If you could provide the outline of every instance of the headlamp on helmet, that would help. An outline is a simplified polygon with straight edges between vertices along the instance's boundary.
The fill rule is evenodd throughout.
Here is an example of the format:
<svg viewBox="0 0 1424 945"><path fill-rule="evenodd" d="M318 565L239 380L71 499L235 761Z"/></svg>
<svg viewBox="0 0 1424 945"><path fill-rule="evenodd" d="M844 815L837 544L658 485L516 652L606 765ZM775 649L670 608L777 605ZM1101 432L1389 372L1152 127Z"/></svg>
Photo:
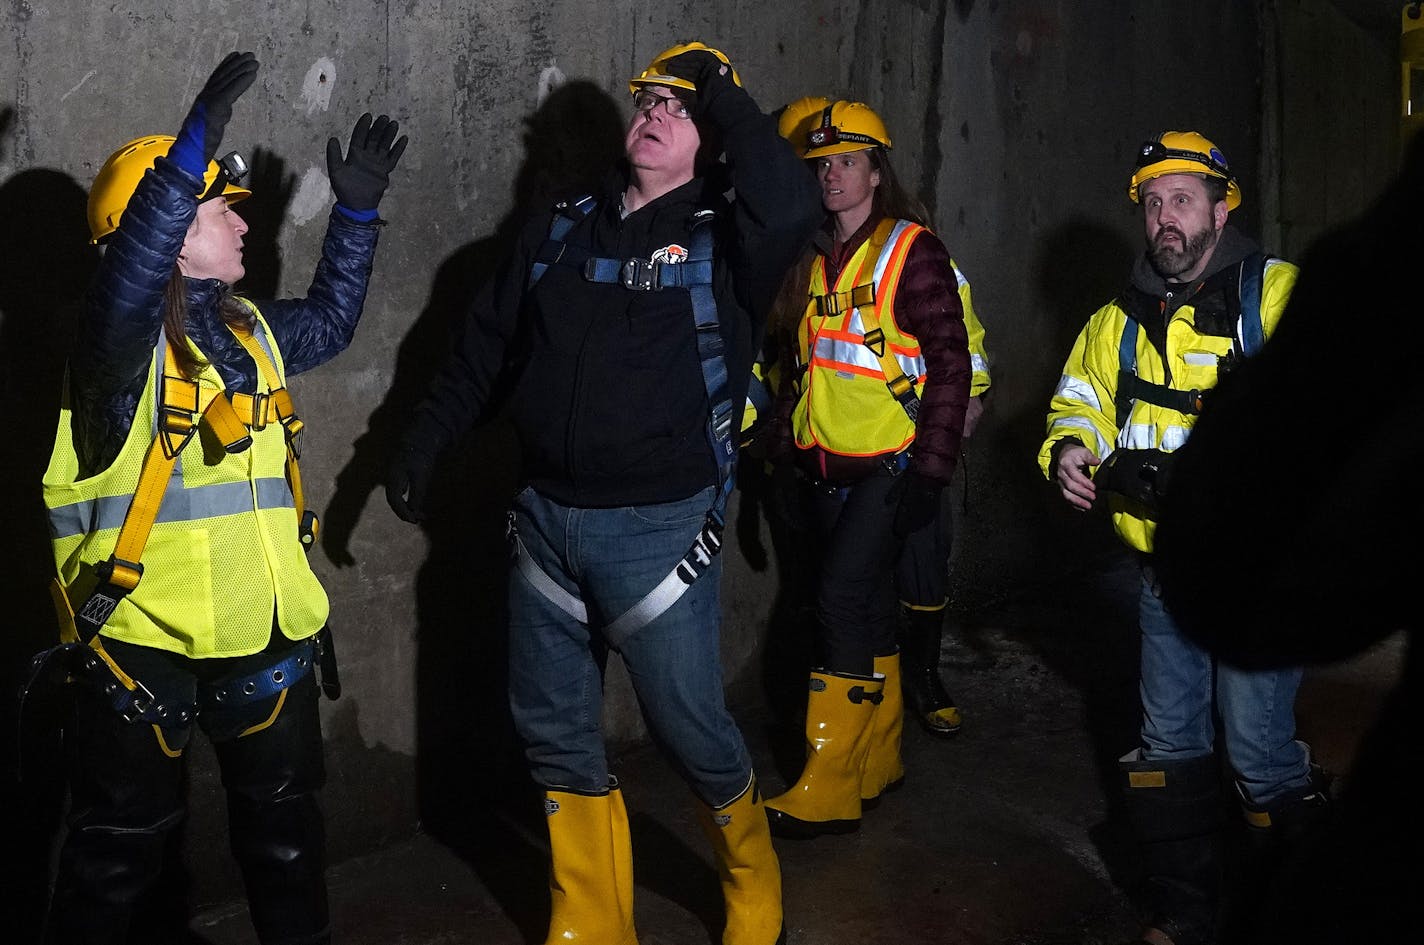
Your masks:
<svg viewBox="0 0 1424 945"><path fill-rule="evenodd" d="M819 119L806 134L806 149L802 156L808 160L877 147L889 150L892 144L888 131L879 115L867 105L858 102L838 101L824 107Z"/></svg>
<svg viewBox="0 0 1424 945"><path fill-rule="evenodd" d="M1134 203L1140 202L1140 187L1148 181L1164 176L1183 173L1209 176L1224 180L1227 186L1226 200L1228 211L1235 209L1241 202L1240 189L1224 154L1208 139L1196 132L1167 131L1144 143L1138 151L1135 172L1130 180L1129 194Z"/></svg>
<svg viewBox="0 0 1424 945"><path fill-rule="evenodd" d="M121 216L146 172L153 167L157 158L167 154L176 139L167 135L151 135L134 139L115 151L104 163L90 188L87 211L92 243L101 243L117 229ZM248 171L247 163L238 152L231 152L218 160L210 161L204 173L201 188L195 195L201 202L221 196L231 204L250 196L250 191L239 184Z"/></svg>

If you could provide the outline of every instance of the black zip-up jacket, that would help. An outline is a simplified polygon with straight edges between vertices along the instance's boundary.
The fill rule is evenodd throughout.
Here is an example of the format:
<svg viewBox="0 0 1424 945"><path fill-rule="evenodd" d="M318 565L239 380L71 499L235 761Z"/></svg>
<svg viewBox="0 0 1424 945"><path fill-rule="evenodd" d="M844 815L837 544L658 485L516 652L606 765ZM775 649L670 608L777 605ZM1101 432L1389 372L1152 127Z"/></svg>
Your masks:
<svg viewBox="0 0 1424 945"><path fill-rule="evenodd" d="M527 223L512 255L474 299L461 339L409 426L402 448L433 456L471 428L487 410L496 378L507 364L517 372L509 409L521 441L524 478L540 493L572 507L612 507L675 501L716 482L716 466L706 434L709 406L697 352L690 297L686 290L633 291L618 284L589 283L578 268L552 264L533 289L528 288L531 265L549 233L551 216L542 214ZM709 103L706 118L723 136L735 201L724 200L725 186L699 177L621 218L621 195L628 183L626 170L611 175L595 209L575 225L564 241L601 257L645 259L673 245L689 249L694 212L715 210L714 289L734 405L740 417L754 354L761 342L767 310L785 270L800 252L822 215L816 181L743 89L731 88Z"/></svg>

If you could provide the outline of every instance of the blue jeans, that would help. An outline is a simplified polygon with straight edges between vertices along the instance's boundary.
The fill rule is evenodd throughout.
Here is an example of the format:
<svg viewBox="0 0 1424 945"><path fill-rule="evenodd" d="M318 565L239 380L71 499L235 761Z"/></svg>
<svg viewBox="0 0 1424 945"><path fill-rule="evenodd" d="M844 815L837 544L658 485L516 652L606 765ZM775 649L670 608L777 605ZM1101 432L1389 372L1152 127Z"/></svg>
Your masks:
<svg viewBox="0 0 1424 945"><path fill-rule="evenodd" d="M1263 806L1285 793L1310 784L1309 757L1306 746L1295 739L1294 703L1303 672L1300 668L1248 672L1214 660L1210 654L1183 635L1164 606L1150 567L1144 567L1139 609L1142 644L1140 690L1143 713L1141 734L1145 760L1180 760L1212 754L1214 745L1213 690L1224 733L1226 753L1241 789L1252 803Z"/></svg>
<svg viewBox="0 0 1424 945"><path fill-rule="evenodd" d="M545 597L516 567L510 573L510 701L515 728L524 742L534 781L544 786L598 794L607 789L609 772L600 725L604 660L609 649L621 654L650 732L701 800L716 808L738 797L751 777L750 756L724 701L720 646L720 556L660 617L623 637L612 640L601 630L649 592L683 557L702 527L714 493L711 487L693 496L671 503L607 509L568 507L526 488L514 501L515 527L528 554L550 578L585 602L590 623L581 623Z"/></svg>

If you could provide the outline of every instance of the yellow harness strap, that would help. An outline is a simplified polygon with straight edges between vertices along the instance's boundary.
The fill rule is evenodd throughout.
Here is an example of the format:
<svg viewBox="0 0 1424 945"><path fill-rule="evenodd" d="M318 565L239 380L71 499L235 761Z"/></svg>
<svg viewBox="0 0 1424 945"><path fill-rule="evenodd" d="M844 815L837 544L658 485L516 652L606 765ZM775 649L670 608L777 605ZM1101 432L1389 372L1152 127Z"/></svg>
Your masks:
<svg viewBox="0 0 1424 945"><path fill-rule="evenodd" d="M298 462L299 454L297 439L304 426L303 422L297 417L290 394L282 384L273 360L251 332L232 328L233 333L257 364L269 391L264 395L233 394L232 402L239 415L254 429L260 430L273 420L283 425L288 449L287 472L299 522L302 526L302 538L304 545L311 546L307 524L304 520L305 507ZM309 533L314 536L316 526L312 522Z"/></svg>
<svg viewBox="0 0 1424 945"><path fill-rule="evenodd" d="M822 317L831 317L856 308L873 306L875 299L875 286L873 281L865 281L845 290L833 291L812 297L817 307L817 314ZM896 223L895 219L885 218L876 228L867 241L867 251L863 259L861 270L857 274L858 281L863 274L866 264L873 268Z"/></svg>

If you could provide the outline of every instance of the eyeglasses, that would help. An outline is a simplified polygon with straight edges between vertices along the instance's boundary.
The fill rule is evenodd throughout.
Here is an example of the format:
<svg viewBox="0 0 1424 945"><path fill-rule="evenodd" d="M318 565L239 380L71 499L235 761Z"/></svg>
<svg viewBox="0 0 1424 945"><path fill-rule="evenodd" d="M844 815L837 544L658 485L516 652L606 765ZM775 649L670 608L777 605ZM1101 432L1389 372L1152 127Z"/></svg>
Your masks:
<svg viewBox="0 0 1424 945"><path fill-rule="evenodd" d="M1214 149L1210 154L1194 151L1167 147L1159 141L1154 140L1144 143L1140 149L1136 165L1140 169L1170 159L1185 160L1202 165L1218 175L1228 180L1234 180L1234 176L1228 168L1224 155Z"/></svg>
<svg viewBox="0 0 1424 945"><path fill-rule="evenodd" d="M649 112L655 109L660 103L664 103L667 113L676 119L690 120L692 116L687 104L681 99L676 96L663 96L645 89L640 89L633 97L634 108L639 112Z"/></svg>

